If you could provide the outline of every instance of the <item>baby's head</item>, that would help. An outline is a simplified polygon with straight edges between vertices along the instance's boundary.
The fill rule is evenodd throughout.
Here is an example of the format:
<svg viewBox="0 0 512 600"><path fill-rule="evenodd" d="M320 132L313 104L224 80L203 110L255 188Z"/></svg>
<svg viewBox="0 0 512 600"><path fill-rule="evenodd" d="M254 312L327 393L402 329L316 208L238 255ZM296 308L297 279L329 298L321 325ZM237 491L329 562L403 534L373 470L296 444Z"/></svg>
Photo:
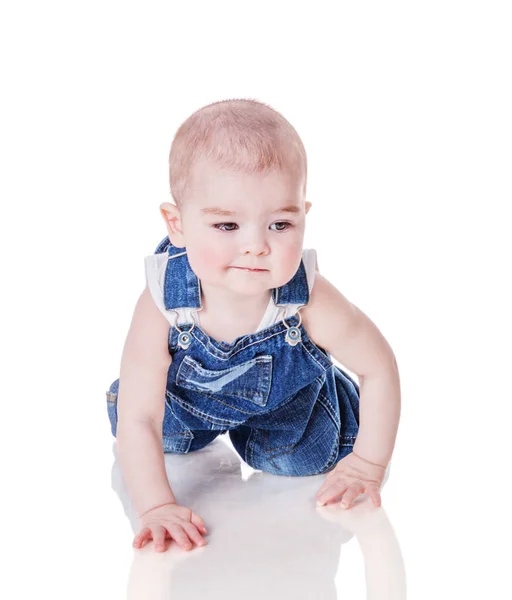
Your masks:
<svg viewBox="0 0 512 600"><path fill-rule="evenodd" d="M311 205L305 198L307 175L306 153L297 132L283 116L265 104L252 100L235 99L213 103L195 112L180 126L173 140L169 159L171 192L176 204L164 203L160 206L171 242L178 247L185 247L191 268L202 282L229 289L236 294L252 295L283 285L292 278L300 264L305 226L305 216ZM243 267L262 271L243 271Z"/></svg>

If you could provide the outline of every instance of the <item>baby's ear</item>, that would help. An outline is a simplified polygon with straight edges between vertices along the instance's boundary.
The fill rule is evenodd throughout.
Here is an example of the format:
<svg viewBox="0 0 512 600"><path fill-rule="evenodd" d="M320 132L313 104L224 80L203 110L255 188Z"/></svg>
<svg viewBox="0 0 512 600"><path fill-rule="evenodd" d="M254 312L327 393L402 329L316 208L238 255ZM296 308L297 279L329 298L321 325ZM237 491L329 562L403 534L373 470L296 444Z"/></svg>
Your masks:
<svg viewBox="0 0 512 600"><path fill-rule="evenodd" d="M312 205L312 203L308 201L306 201L305 204L305 213L307 214Z"/></svg>
<svg viewBox="0 0 512 600"><path fill-rule="evenodd" d="M185 247L184 237L180 212L176 205L167 202L160 204L160 212L165 222L169 238L173 246L180 247Z"/></svg>

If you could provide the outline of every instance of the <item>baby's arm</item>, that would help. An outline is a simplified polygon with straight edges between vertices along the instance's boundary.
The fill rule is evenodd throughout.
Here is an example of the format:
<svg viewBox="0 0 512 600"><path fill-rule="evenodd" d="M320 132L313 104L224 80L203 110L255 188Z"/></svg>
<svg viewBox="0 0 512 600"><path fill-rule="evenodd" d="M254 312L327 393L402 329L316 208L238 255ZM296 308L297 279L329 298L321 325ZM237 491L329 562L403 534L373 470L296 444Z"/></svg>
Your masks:
<svg viewBox="0 0 512 600"><path fill-rule="evenodd" d="M353 453L376 465L386 466L391 458L394 447L399 421L401 401L398 368L393 351L374 323L360 310L346 299L334 286L317 272L309 304L302 312L304 325L312 340L318 345L326 350L339 362L359 377L360 383L360 417L359 430L354 446Z"/></svg>
<svg viewBox="0 0 512 600"><path fill-rule="evenodd" d="M147 287L137 302L123 351L120 369L118 403L117 446L120 466L129 495L138 516L159 505L177 502L167 480L162 445L162 425L164 413L165 393L168 370L172 360L167 347L169 323L156 306Z"/></svg>

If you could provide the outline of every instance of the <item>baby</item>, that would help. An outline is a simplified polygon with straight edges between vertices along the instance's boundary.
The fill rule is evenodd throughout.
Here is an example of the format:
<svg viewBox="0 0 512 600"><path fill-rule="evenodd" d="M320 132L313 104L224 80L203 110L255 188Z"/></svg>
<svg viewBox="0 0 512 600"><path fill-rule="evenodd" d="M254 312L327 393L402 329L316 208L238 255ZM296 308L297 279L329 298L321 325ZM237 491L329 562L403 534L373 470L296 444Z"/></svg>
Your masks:
<svg viewBox="0 0 512 600"><path fill-rule="evenodd" d="M393 351L373 322L318 272L315 250L303 249L305 222L311 203L305 200L307 172L306 153L297 132L281 114L258 101L237 99L213 103L192 114L177 130L170 152L170 185L175 204L165 202L159 207L169 233L145 262L147 285L138 299L123 351L119 377L107 391L107 407L123 477L141 527L132 544L136 549L152 538L156 552L165 550L165 539L172 538L185 550L205 543L206 527L201 517L176 501L165 473L164 452L185 453L201 449L226 431L240 457L253 468L278 475L305 476L329 473L317 494L318 505L336 501L348 509L359 496L366 493L377 507L381 504L380 487L394 448L400 412L400 379ZM358 376L358 383L332 362L333 358Z"/></svg>

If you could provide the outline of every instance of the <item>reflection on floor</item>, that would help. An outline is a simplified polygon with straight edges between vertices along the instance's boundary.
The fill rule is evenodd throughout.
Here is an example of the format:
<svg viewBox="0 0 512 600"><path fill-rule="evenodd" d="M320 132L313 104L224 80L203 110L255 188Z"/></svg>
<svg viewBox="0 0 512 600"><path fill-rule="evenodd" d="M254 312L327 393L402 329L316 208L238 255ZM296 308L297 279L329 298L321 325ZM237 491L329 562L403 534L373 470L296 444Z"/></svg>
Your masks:
<svg viewBox="0 0 512 600"><path fill-rule="evenodd" d="M317 598L332 600L344 597L343 589L336 590L335 579L340 562L340 547L355 535L363 553L365 564L367 598L374 600L389 599L400 600L405 598L405 573L399 545L383 508L374 509L366 496L347 512L336 504L316 507L315 496L326 475L299 477L278 476L254 470L239 459L227 436L223 435L202 450L187 455L165 454L166 471L173 491L179 504L190 508L204 520L208 530L207 545L185 552L172 540L167 540L167 552L156 553L151 542L135 551L128 586L128 599L196 599L295 600ZM134 532L138 532L138 523L122 480L114 444L115 460L112 471L112 485L119 497Z"/></svg>

